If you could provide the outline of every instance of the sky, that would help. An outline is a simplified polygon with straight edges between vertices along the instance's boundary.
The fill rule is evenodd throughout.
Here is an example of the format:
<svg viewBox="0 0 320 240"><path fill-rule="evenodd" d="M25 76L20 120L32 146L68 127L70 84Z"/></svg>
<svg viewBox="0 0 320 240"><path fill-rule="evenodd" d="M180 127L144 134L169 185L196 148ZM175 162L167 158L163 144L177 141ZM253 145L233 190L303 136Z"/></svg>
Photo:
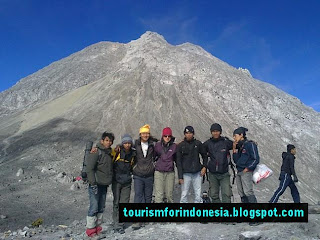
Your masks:
<svg viewBox="0 0 320 240"><path fill-rule="evenodd" d="M265 1L243 0L226 0L222 1L208 0L187 1L183 0L119 0L115 1L109 0L0 0L0 91L4 91L12 86L18 81L55 61L59 60L92 44L102 41L108 41L126 43L138 38L146 31L153 31L162 35L171 44L176 45L187 42L199 45L216 57L237 68L240 67L249 69L254 78L270 83L298 98L304 103L320 112L320 98L318 93L320 88L320 1L316 0L301 1L295 0L271 0Z"/></svg>

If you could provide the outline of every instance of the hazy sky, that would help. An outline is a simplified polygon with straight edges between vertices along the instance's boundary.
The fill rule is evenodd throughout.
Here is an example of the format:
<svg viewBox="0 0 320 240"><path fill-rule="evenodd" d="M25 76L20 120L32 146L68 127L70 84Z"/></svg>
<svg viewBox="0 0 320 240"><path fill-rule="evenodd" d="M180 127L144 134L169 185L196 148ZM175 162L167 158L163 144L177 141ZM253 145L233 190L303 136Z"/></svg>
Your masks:
<svg viewBox="0 0 320 240"><path fill-rule="evenodd" d="M320 87L320 1L316 0L300 1L291 0L247 1L209 1L138 0L134 1L90 0L0 0L0 91L6 90L22 78L56 61L99 41L128 42L139 37L147 30L154 31L164 36L169 43L174 45L189 42L199 45L218 58L237 68L240 67L249 69L253 77L270 83L297 97L306 104L320 112L320 98L318 94Z"/></svg>

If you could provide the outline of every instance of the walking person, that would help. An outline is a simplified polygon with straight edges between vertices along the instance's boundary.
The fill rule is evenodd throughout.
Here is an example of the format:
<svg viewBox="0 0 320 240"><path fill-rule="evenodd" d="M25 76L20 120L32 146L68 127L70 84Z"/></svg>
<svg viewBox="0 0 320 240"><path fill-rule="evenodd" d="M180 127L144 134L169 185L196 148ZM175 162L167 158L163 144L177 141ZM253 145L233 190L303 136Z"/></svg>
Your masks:
<svg viewBox="0 0 320 240"><path fill-rule="evenodd" d="M300 197L299 192L295 184L298 180L297 176L296 175L294 164L295 160L296 150L295 146L291 144L287 144L287 152L283 152L282 155L282 160L283 158L281 169L279 180L280 180L280 184L278 188L270 200L269 203L277 203L279 198L285 191L287 187L289 187L291 191L291 193L294 203L300 203ZM292 178L293 175L293 180Z"/></svg>
<svg viewBox="0 0 320 240"><path fill-rule="evenodd" d="M233 142L227 138L221 136L222 128L220 124L216 123L211 125L210 130L212 137L204 143L205 150L208 154L209 158L208 162L208 166L209 174L208 172L209 188L209 194L213 203L231 203L232 190L231 190L229 169L230 161L230 151L233 147ZM221 200L219 195L221 188Z"/></svg>
<svg viewBox="0 0 320 240"><path fill-rule="evenodd" d="M195 196L194 203L202 203L201 194L201 186L202 176L204 176L206 172L208 157L203 145L200 141L194 138L194 129L191 125L184 128L184 133L185 139L178 145L177 154L177 167L178 171L179 183L181 186L181 196L180 203L187 203L188 201L187 197L189 190L191 184L192 184ZM201 155L203 162L201 163L200 159L200 155Z"/></svg>
<svg viewBox="0 0 320 240"><path fill-rule="evenodd" d="M154 178L154 183L155 203L162 203L165 196L168 203L173 203L173 194L175 175L174 169L174 165L176 158L177 145L174 143L175 139L172 135L172 131L169 127L163 128L161 141L155 144L155 158L156 160Z"/></svg>

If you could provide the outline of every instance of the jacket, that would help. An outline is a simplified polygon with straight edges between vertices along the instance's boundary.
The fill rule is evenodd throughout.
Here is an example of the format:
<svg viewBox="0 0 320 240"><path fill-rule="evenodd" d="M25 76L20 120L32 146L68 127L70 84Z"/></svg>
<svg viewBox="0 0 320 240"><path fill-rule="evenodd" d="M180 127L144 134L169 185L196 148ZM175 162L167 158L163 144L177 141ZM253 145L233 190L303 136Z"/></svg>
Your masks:
<svg viewBox="0 0 320 240"><path fill-rule="evenodd" d="M168 144L165 144L163 140L160 141L155 144L155 149L154 147L155 154L155 158L156 162L155 166L155 170L161 172L170 172L174 171L174 163L176 160L176 156L177 146L174 142L175 138L172 138Z"/></svg>
<svg viewBox="0 0 320 240"><path fill-rule="evenodd" d="M114 150L111 148L106 149L101 143L97 144L98 151L95 153L91 153L88 155L87 164L87 171L88 181L90 185L109 185L112 183L113 173L113 157L115 154Z"/></svg>
<svg viewBox="0 0 320 240"><path fill-rule="evenodd" d="M154 142L150 139L149 138L148 144L148 148L146 157L144 157L143 152L141 145L141 140L139 139L135 141L136 155L136 160L133 167L133 175L135 175L141 177L148 177L153 176L155 168L154 165Z"/></svg>
<svg viewBox="0 0 320 240"><path fill-rule="evenodd" d="M250 171L254 171L260 159L258 151L257 146L253 141L245 140L240 142L237 145L238 152L233 154L233 161L235 162L237 170L241 173L247 167Z"/></svg>
<svg viewBox="0 0 320 240"><path fill-rule="evenodd" d="M127 153L122 146L121 148L120 146L120 152L115 155L113 162L113 174L114 181L119 182L117 183L124 184L131 183L132 181L132 167L134 163L136 155L136 153L135 149L131 148L129 152Z"/></svg>
<svg viewBox="0 0 320 240"><path fill-rule="evenodd" d="M179 179L183 179L183 174L186 173L195 173L201 171L202 167L207 167L208 157L203 145L200 141L193 138L190 142L185 139L179 144L177 150L177 163L178 175ZM203 164L200 161L199 153L202 156Z"/></svg>
<svg viewBox="0 0 320 240"><path fill-rule="evenodd" d="M291 175L296 175L294 167L295 156L289 152L283 152L282 155L283 163L282 161L281 172L289 173L287 174Z"/></svg>
<svg viewBox="0 0 320 240"><path fill-rule="evenodd" d="M223 137L221 137L217 139L211 138L204 143L204 145L205 149L208 154L209 158L208 163L208 168L211 173L225 173L229 171L230 157L230 152L228 151L232 150L233 144L233 142L227 138Z"/></svg>

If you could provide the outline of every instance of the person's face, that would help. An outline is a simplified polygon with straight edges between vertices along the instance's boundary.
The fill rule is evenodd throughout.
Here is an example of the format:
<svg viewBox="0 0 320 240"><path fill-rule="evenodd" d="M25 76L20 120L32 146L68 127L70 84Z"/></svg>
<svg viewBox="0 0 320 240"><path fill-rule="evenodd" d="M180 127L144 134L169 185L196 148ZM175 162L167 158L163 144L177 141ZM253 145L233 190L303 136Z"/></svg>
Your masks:
<svg viewBox="0 0 320 240"><path fill-rule="evenodd" d="M291 153L294 155L296 155L296 148L292 149L291 148Z"/></svg>
<svg viewBox="0 0 320 240"><path fill-rule="evenodd" d="M189 141L193 139L194 134L190 132L188 132L184 134L187 141Z"/></svg>
<svg viewBox="0 0 320 240"><path fill-rule="evenodd" d="M144 142L147 142L149 140L150 134L151 133L145 133L147 132L143 133L140 133L141 140Z"/></svg>
<svg viewBox="0 0 320 240"><path fill-rule="evenodd" d="M163 137L163 141L166 143L170 142L170 141L172 137L173 136L168 135L164 135Z"/></svg>
<svg viewBox="0 0 320 240"><path fill-rule="evenodd" d="M100 141L102 145L106 148L110 148L113 143L107 136L106 138Z"/></svg>
<svg viewBox="0 0 320 240"><path fill-rule="evenodd" d="M243 134L235 134L233 137L234 141L237 143L243 139Z"/></svg>
<svg viewBox="0 0 320 240"><path fill-rule="evenodd" d="M215 130L211 132L213 138L217 139L221 136L221 132L217 130Z"/></svg>
<svg viewBox="0 0 320 240"><path fill-rule="evenodd" d="M129 142L127 142L123 144L123 148L127 151L131 149L132 144Z"/></svg>

